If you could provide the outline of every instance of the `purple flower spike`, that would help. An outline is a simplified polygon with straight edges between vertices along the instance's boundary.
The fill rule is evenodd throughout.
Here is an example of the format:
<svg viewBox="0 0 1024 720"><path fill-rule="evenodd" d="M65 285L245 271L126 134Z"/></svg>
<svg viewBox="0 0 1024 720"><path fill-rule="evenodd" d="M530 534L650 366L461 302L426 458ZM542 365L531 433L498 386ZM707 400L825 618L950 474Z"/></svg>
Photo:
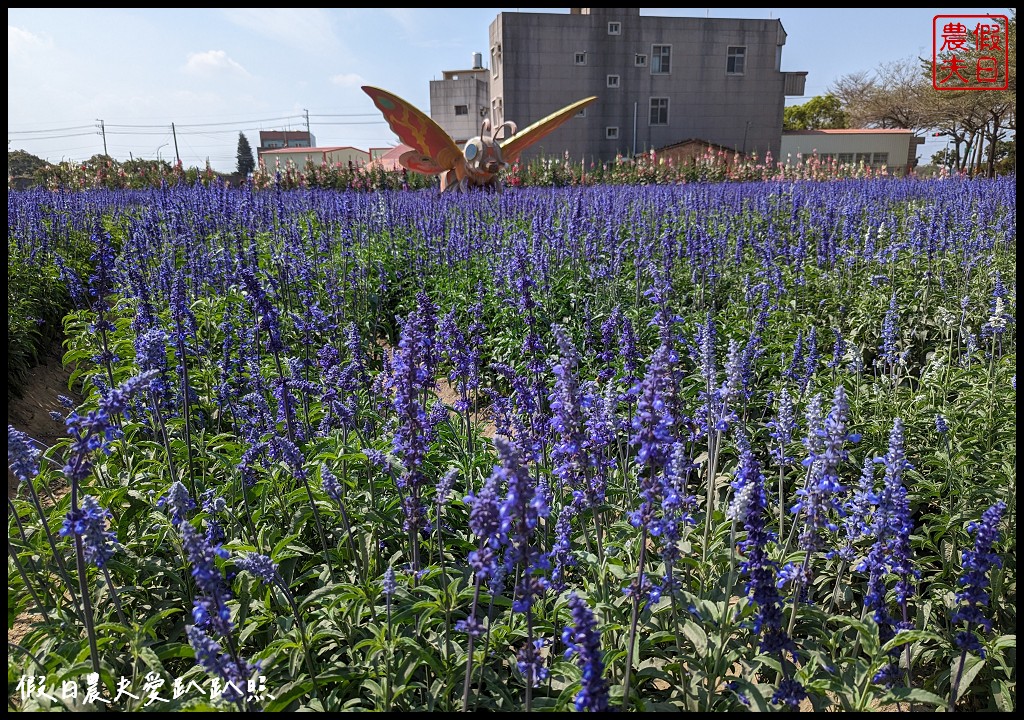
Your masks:
<svg viewBox="0 0 1024 720"><path fill-rule="evenodd" d="M564 628L562 638L567 647L565 654L566 660L575 654L582 673L581 688L575 697L575 706L577 711L608 712L608 684L604 677L604 667L600 641L601 633L593 613L586 602L573 593L567 598L572 615L572 625Z"/></svg>

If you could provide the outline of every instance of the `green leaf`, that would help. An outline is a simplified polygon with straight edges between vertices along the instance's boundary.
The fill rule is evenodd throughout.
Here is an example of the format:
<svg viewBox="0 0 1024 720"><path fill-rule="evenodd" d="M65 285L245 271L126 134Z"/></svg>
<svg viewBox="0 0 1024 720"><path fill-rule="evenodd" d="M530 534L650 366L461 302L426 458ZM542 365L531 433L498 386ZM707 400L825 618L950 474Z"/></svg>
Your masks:
<svg viewBox="0 0 1024 720"><path fill-rule="evenodd" d="M693 644L696 650L697 656L703 656L707 650L707 635L701 627L692 621L688 621L683 624L682 632Z"/></svg>
<svg viewBox="0 0 1024 720"><path fill-rule="evenodd" d="M904 645L920 641L931 640L937 642L941 642L942 638L935 633L923 630L906 630L900 632L882 647L882 652L886 653Z"/></svg>
<svg viewBox="0 0 1024 720"><path fill-rule="evenodd" d="M928 691L918 688L908 688L903 687L890 689L884 696L879 699L879 703L883 705L889 705L900 702L919 703L941 707L947 705L947 699Z"/></svg>
<svg viewBox="0 0 1024 720"><path fill-rule="evenodd" d="M151 670L159 672L164 671L163 664L155 651L149 647L142 647L138 649L138 656Z"/></svg>
<svg viewBox="0 0 1024 720"><path fill-rule="evenodd" d="M287 710L289 705L294 701L306 696L311 696L314 688L312 680L308 679L291 684L285 686L270 700L264 706L264 712L278 712Z"/></svg>
<svg viewBox="0 0 1024 720"><path fill-rule="evenodd" d="M174 658L194 658L195 654L193 648L187 644L178 642L161 646L156 652L156 656L162 661Z"/></svg>
<svg viewBox="0 0 1024 720"><path fill-rule="evenodd" d="M383 687L375 680L371 678L367 678L362 683L362 687L371 691L372 696L383 699L385 695Z"/></svg>
<svg viewBox="0 0 1024 720"><path fill-rule="evenodd" d="M992 642L992 648L994 651L1012 647L1016 647L1016 635L1001 635Z"/></svg>
<svg viewBox="0 0 1024 720"><path fill-rule="evenodd" d="M1002 680L992 680L990 687L992 696L997 708L1003 712L1013 712L1015 704L1015 696L1008 683Z"/></svg>
<svg viewBox="0 0 1024 720"><path fill-rule="evenodd" d="M330 583L313 591L304 597L299 603L300 610L306 610L317 602L334 594L351 588L350 587L339 583Z"/></svg>
<svg viewBox="0 0 1024 720"><path fill-rule="evenodd" d="M985 660L975 655L967 654L964 660L959 682L954 703L960 700L966 692L974 680L985 664ZM955 682L961 665L959 655L952 663L950 674L951 682Z"/></svg>
<svg viewBox="0 0 1024 720"><path fill-rule="evenodd" d="M177 613L183 612L181 608L165 608L147 619L142 629L148 634L153 635L155 627L164 619Z"/></svg>

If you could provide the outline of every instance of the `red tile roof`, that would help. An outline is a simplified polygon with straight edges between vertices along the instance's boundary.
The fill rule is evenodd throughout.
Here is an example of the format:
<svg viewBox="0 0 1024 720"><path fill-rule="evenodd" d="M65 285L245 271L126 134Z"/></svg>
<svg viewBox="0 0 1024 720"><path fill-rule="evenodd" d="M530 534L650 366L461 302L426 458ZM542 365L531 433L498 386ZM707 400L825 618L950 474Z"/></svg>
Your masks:
<svg viewBox="0 0 1024 720"><path fill-rule="evenodd" d="M784 131L783 135L818 135L841 134L913 134L914 131L910 129L894 128L861 128L857 129L829 129L807 130L798 130Z"/></svg>
<svg viewBox="0 0 1024 720"><path fill-rule="evenodd" d="M688 145L697 144L718 150L725 151L732 153L737 152L732 148L698 138L690 138L656 149L655 153L661 153L668 150L684 147Z"/></svg>
<svg viewBox="0 0 1024 720"><path fill-rule="evenodd" d="M379 166L386 171L398 171L402 169L398 159L402 154L413 149L409 146L401 143L386 152L371 160L366 166L367 169L372 169Z"/></svg>

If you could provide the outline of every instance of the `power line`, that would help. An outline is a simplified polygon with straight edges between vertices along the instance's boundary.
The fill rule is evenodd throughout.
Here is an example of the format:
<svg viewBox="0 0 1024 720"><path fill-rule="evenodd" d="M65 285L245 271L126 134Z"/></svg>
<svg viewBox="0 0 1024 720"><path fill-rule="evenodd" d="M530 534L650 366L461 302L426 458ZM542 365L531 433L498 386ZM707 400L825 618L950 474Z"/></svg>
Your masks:
<svg viewBox="0 0 1024 720"><path fill-rule="evenodd" d="M97 125L94 124L90 125L82 125L63 128L58 128L34 130L14 131L8 131L8 135L26 134L47 133L60 132L84 129L95 129Z"/></svg>
<svg viewBox="0 0 1024 720"><path fill-rule="evenodd" d="M305 114L284 114L258 119L191 123L174 126L182 139L205 139L209 142L186 142L187 154L193 158L182 158L187 164L194 161L201 165L205 158L219 165L233 162L236 158L234 154L229 154L221 139L241 132L250 136L268 129L266 124L277 123L300 126L307 120ZM149 139L169 138L171 122L147 124L117 123L111 124L104 122L103 129L110 143L105 153L113 156L134 155L140 157L138 143L151 143ZM18 145L65 140L82 137L94 137L100 135L99 124L89 124L48 129L8 130L9 142ZM366 113L332 113L310 114L315 127L351 127L355 132L355 126L381 127L387 124L376 112ZM45 157L61 156L62 161L77 162L74 155L93 154L94 146L75 145L52 149L39 153ZM359 118L377 118L373 120L363 120ZM86 130L89 132L73 132L77 130Z"/></svg>
<svg viewBox="0 0 1024 720"><path fill-rule="evenodd" d="M38 136L26 138L19 138L19 140L24 141L46 140L59 139L92 135L99 135L99 132L95 130L91 132L49 136Z"/></svg>
<svg viewBox="0 0 1024 720"><path fill-rule="evenodd" d="M237 132L258 132L266 129L257 125L260 123L303 118L302 114L275 118L234 122L212 123L181 125L176 126L179 131L185 130L182 134L203 134L210 136L217 134L233 134ZM45 140L55 140L99 134L94 125L84 125L48 130L9 130L8 135L24 135L23 141ZM114 124L105 124L106 133L111 136L145 136L162 135L167 133L168 124L148 125ZM317 126L345 126L368 125L373 126L386 125L385 120L365 121L317 122ZM337 114L311 115L311 117L375 117L374 113L362 114ZM208 130L203 133L195 132L189 133L190 129L217 127L226 125L235 126L230 130ZM55 134L65 130L90 129L91 132Z"/></svg>
<svg viewBox="0 0 1024 720"><path fill-rule="evenodd" d="M167 128L157 129L142 131L116 131L109 130L110 126L107 126L107 135L126 136L155 135L162 135L170 133Z"/></svg>
<svg viewBox="0 0 1024 720"><path fill-rule="evenodd" d="M364 122L319 122L315 124L318 126L341 126L364 125L383 125L387 124L386 121L366 121Z"/></svg>
<svg viewBox="0 0 1024 720"><path fill-rule="evenodd" d="M177 128L195 128L231 125L241 125L250 126L265 123L304 119L304 114L291 114L275 117L270 117L259 119L251 119L220 122L177 124ZM23 134L48 133L97 127L94 124L63 128L24 130L8 130L8 135ZM163 123L143 124L106 124L106 128L145 129L169 128L170 122ZM363 113L362 116L373 116L373 113Z"/></svg>
<svg viewBox="0 0 1024 720"><path fill-rule="evenodd" d="M176 128L192 128L207 127L229 125L247 125L296 119L303 118L303 115L290 115L286 116L253 120L206 123L176 124ZM167 123L160 125L146 125L108 124L107 127L134 128L148 128L167 127Z"/></svg>

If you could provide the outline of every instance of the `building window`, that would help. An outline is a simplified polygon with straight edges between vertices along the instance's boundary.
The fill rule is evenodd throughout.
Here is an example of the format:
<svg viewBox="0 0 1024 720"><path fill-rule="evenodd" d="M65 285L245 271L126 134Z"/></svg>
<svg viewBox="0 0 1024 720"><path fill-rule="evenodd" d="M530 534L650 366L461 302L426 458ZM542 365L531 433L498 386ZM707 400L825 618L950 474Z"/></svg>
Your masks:
<svg viewBox="0 0 1024 720"><path fill-rule="evenodd" d="M871 153L856 153L855 160L856 164L862 164L869 165L871 162Z"/></svg>
<svg viewBox="0 0 1024 720"><path fill-rule="evenodd" d="M491 56L492 78L499 78L499 70L502 58L502 50L500 43L491 47Z"/></svg>
<svg viewBox="0 0 1024 720"><path fill-rule="evenodd" d="M609 35L621 35L621 23L617 22L608 22L607 27L607 31Z"/></svg>
<svg viewBox="0 0 1024 720"><path fill-rule="evenodd" d="M496 126L501 124L504 122L503 117L503 101L501 97L493 98L491 102L492 123Z"/></svg>
<svg viewBox="0 0 1024 720"><path fill-rule="evenodd" d="M670 68L671 46L667 45L652 45L651 62L651 74L666 74L670 72Z"/></svg>
<svg viewBox="0 0 1024 720"><path fill-rule="evenodd" d="M838 163L843 164L853 164L853 153L838 153L837 158Z"/></svg>
<svg viewBox="0 0 1024 720"><path fill-rule="evenodd" d="M461 116L468 115L468 105L455 105L455 116Z"/></svg>
<svg viewBox="0 0 1024 720"><path fill-rule="evenodd" d="M743 75L745 71L745 58L746 46L729 46L727 56L727 74Z"/></svg>
<svg viewBox="0 0 1024 720"><path fill-rule="evenodd" d="M826 163L831 163L834 159L834 155L830 153L824 153L819 156L821 162Z"/></svg>
<svg viewBox="0 0 1024 720"><path fill-rule="evenodd" d="M635 62L634 60L635 67L647 67L647 55L639 53L635 55Z"/></svg>
<svg viewBox="0 0 1024 720"><path fill-rule="evenodd" d="M669 98L651 98L650 103L650 110L649 125L668 125L668 119Z"/></svg>
<svg viewBox="0 0 1024 720"><path fill-rule="evenodd" d="M610 126L606 128L606 139L619 139L619 128Z"/></svg>
<svg viewBox="0 0 1024 720"><path fill-rule="evenodd" d="M873 155L872 164L877 165L887 165L889 161L887 152L883 153L874 153Z"/></svg>
<svg viewBox="0 0 1024 720"><path fill-rule="evenodd" d="M576 52L575 55L575 65L587 65L587 56L586 52Z"/></svg>
<svg viewBox="0 0 1024 720"><path fill-rule="evenodd" d="M606 83L608 88L618 88L620 84L620 75L607 75Z"/></svg>

